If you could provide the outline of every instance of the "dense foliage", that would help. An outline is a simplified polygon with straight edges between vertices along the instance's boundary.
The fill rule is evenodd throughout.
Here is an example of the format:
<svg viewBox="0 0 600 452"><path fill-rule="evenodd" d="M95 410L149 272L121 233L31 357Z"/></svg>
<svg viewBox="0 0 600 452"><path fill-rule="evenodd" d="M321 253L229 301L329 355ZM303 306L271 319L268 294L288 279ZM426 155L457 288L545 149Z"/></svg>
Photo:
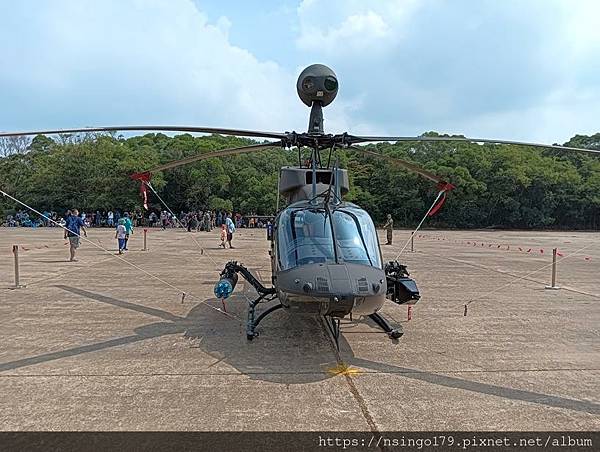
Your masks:
<svg viewBox="0 0 600 452"><path fill-rule="evenodd" d="M430 225L465 228L484 227L542 228L547 227L600 229L600 158L582 153L569 153L518 146L445 143L404 143L371 145L372 150L413 161L446 178L456 186L440 213L431 219ZM54 210L61 212L73 206L86 211L113 208L130 209L140 208L139 183L131 180L127 175L173 160L203 152L249 144L249 140L223 136L194 137L187 134L169 137L160 133L128 138L111 135L36 137L21 150L15 149L0 159L0 188L40 210ZM174 211L205 208L234 210L244 213L269 214L276 210L278 168L297 163L297 153L272 150L226 158L205 160L154 175L152 184ZM365 208L379 222L391 211L398 226L415 226L437 194L434 184L383 160L348 151L336 151L342 166L350 170L351 190L347 198ZM573 137L566 145L600 149L600 135ZM19 208L12 201L0 197L0 214L6 215ZM155 196L148 193L152 207L162 208ZM5 150L11 143L4 143Z"/></svg>

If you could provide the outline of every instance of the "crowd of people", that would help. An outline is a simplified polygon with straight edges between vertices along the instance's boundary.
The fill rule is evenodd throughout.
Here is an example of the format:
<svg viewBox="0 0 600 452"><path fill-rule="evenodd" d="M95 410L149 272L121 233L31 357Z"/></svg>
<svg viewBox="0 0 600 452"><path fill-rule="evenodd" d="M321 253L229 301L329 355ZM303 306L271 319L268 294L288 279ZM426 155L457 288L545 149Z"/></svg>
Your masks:
<svg viewBox="0 0 600 452"><path fill-rule="evenodd" d="M218 228L225 224L228 213L224 211L195 210L186 212L182 211L177 216L168 211L151 211L145 215L140 210L136 210L131 213L120 209L98 210L94 212L82 212L78 215L86 228L104 227L116 228L121 218L128 218L135 227L149 227L174 228L182 226L189 231L210 231L214 228ZM32 216L26 211L18 211L13 215L7 215L5 219L0 225L8 227L65 227L68 214L61 215L55 211L42 211L43 216ZM259 216L252 213L245 215L238 213L230 213L235 228L265 228L268 222L273 220L273 216Z"/></svg>
<svg viewBox="0 0 600 452"><path fill-rule="evenodd" d="M8 215L2 225L8 227L62 227L64 231L64 238L69 241L70 249L70 261L76 261L75 257L76 251L80 244L81 236L87 237L87 228L114 228L120 255L127 251L127 242L135 227L159 227L163 229L183 227L189 232L205 231L209 232L216 228L221 228L221 247L235 248L232 244L233 236L237 228L267 228L268 234L272 234L272 224L274 216L243 215L222 210L203 210L185 212L181 211L178 217L168 210L158 211L151 211L146 217L139 209L131 213L119 209L86 213L75 209L66 211L63 216L54 211L44 211L41 216L31 217L27 211L21 210L12 215Z"/></svg>

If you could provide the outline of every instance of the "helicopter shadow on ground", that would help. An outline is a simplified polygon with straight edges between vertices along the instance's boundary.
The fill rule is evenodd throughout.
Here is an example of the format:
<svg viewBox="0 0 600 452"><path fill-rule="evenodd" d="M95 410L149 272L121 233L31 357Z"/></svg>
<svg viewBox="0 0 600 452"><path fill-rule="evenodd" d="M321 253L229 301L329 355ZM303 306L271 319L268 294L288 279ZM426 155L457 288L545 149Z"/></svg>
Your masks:
<svg viewBox="0 0 600 452"><path fill-rule="evenodd" d="M327 371L337 364L328 338L318 320L314 317L292 316L281 310L266 318L259 328L261 335L251 342L246 339L247 298L243 295L233 296L225 302L229 316L217 311L222 305L220 300L211 299L195 304L185 316L175 315L163 309L147 306L86 289L64 285L54 285L59 289L85 299L151 316L160 320L134 328L130 334L108 340L24 358L0 364L0 372L8 371L121 346L172 335L176 335L189 339L189 349L197 349L215 359L205 369L199 368L194 365L183 367L184 371L206 373L244 374L253 379L286 384L299 384L322 380L334 376ZM277 302L260 304L257 314Z"/></svg>
<svg viewBox="0 0 600 452"><path fill-rule="evenodd" d="M195 305L185 317L172 314L164 310L130 302L87 290L65 285L54 286L87 299L161 318L160 322L151 323L135 328L130 335L101 342L44 354L0 364L0 372L16 369L59 359L171 335L179 335L190 339L190 347L196 348L216 359L208 367L228 365L252 379L283 384L301 384L319 381L334 377L336 373L330 370L340 363L332 345L331 338L318 318L309 316L293 316L282 310L277 311L263 321L259 328L260 336L253 341L247 341L245 333L245 320L247 301L246 296L236 296L229 299L226 306L228 313L238 318L227 316L213 309L221 306L220 301L213 299ZM434 385L536 404L556 408L562 408L596 415L600 415L600 404L589 401L579 400L479 382L452 376L373 361L355 356L350 345L341 334L340 339L340 358L345 364L361 368L374 373L398 374L405 378L421 381ZM208 374L210 370L200 369Z"/></svg>

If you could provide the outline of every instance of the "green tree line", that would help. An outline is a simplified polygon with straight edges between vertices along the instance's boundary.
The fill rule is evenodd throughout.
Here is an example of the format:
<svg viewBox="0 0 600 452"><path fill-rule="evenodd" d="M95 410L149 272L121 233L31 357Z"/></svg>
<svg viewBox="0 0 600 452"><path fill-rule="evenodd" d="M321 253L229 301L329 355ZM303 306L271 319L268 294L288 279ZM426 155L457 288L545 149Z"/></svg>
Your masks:
<svg viewBox="0 0 600 452"><path fill-rule="evenodd" d="M600 158L589 154L511 145L482 145L464 142L404 143L381 143L368 146L373 151L414 162L443 177L456 186L440 212L428 221L430 226L456 228L565 228L600 229ZM74 207L88 211L119 208L129 210L141 208L139 183L130 179L128 175L168 162L204 152L251 144L251 140L232 137L150 134L128 138L113 135L94 134L56 137L38 136L17 151L0 158L0 188L37 209L61 211ZM276 211L278 169L283 166L297 164L298 152L274 149L236 156L209 159L158 173L153 176L152 185L174 211L206 208L232 210L244 213L271 214ZM436 188L433 183L381 159L350 150L335 150L341 166L349 169L351 189L346 198L366 209L378 223L382 221L387 213L392 213L398 226L415 226L435 199ZM591 136L577 135L564 145L600 150L600 133ZM8 215L20 207L3 196L0 200L0 215ZM149 192L150 206L157 209L163 208L154 194Z"/></svg>

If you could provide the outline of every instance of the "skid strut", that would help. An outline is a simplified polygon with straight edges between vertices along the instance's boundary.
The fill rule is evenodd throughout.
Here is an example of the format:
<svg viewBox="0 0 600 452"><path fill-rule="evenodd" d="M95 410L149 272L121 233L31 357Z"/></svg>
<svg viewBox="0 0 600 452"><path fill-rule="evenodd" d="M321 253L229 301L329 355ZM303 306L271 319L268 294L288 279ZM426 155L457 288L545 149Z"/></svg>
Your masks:
<svg viewBox="0 0 600 452"><path fill-rule="evenodd" d="M261 321L267 316L273 312L283 307L280 303L269 308L256 317L256 308L261 302L270 301L276 298L276 292L275 288L267 288L257 279L252 274L246 267L234 261L231 261L226 264L224 269L221 273L221 279L237 280L238 273L255 288L259 295L257 299L248 302L248 316L246 330L247 339L251 340L258 335L256 328Z"/></svg>
<svg viewBox="0 0 600 452"><path fill-rule="evenodd" d="M378 313L375 313L368 316L377 324L377 325L387 333L390 338L394 339L398 339L404 334L401 327L396 329L392 328L385 318Z"/></svg>
<svg viewBox="0 0 600 452"><path fill-rule="evenodd" d="M340 348L339 349L340 326L340 318L336 317L329 316L325 316L324 319L327 326L334 339L337 351L339 352Z"/></svg>

